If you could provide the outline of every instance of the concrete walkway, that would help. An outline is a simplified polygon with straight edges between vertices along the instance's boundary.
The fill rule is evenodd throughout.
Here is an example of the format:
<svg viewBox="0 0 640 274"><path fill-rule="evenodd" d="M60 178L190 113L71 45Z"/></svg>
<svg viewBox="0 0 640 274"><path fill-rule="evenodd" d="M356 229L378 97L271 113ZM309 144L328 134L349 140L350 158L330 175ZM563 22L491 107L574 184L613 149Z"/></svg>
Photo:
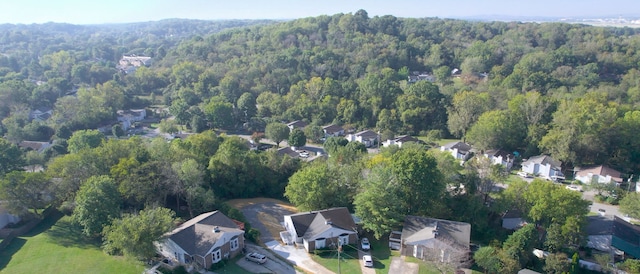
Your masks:
<svg viewBox="0 0 640 274"><path fill-rule="evenodd" d="M275 252L280 256L286 259L295 265L311 273L322 274L332 274L335 273L327 269L323 266L313 261L307 252L304 248L296 248L295 246L287 245L283 245L276 241L271 241L264 244L267 246L267 247Z"/></svg>

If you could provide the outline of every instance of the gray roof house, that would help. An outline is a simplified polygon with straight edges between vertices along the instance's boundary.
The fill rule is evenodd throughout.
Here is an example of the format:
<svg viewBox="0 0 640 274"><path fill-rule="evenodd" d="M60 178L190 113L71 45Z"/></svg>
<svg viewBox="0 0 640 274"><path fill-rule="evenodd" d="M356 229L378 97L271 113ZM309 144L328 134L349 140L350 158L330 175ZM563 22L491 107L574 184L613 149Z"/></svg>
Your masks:
<svg viewBox="0 0 640 274"><path fill-rule="evenodd" d="M352 216L345 207L339 207L323 210L306 212L289 215L284 215L284 224L286 231L281 233L285 243L294 243L297 245L303 245L307 252L311 252L316 249L327 248L337 248L338 245L357 244L357 228Z"/></svg>
<svg viewBox="0 0 640 274"><path fill-rule="evenodd" d="M326 138L327 137L333 136L335 137L340 136L344 134L344 128L341 126L333 124L322 127Z"/></svg>
<svg viewBox="0 0 640 274"><path fill-rule="evenodd" d="M376 140L377 141L379 136L376 132L369 130L365 130L352 134L348 134L345 138L350 142L356 141L362 143L367 147L370 147L376 144Z"/></svg>
<svg viewBox="0 0 640 274"><path fill-rule="evenodd" d="M197 269L208 268L213 264L218 262L225 258L230 258L239 254L244 246L244 238L243 223L232 220L219 211L212 212L204 213L184 223L177 228L165 235L166 239L156 244L159 253L176 263L185 265Z"/></svg>
<svg viewBox="0 0 640 274"><path fill-rule="evenodd" d="M403 136L399 136L393 139L386 140L386 141L382 143L384 147L387 147L393 145L397 145L398 147L402 147L403 144L409 142L419 142L419 140L411 136L407 135L401 135Z"/></svg>
<svg viewBox="0 0 640 274"><path fill-rule="evenodd" d="M452 142L441 146L441 151L445 151L451 153L454 158L459 160L466 161L471 155L472 146L463 142L456 141L458 142Z"/></svg>
<svg viewBox="0 0 640 274"><path fill-rule="evenodd" d="M289 127L290 131L291 131L297 128L298 129L303 129L308 125L306 122L299 120L294 121L289 123L287 123L287 127Z"/></svg>
<svg viewBox="0 0 640 274"><path fill-rule="evenodd" d="M522 171L538 176L549 179L553 176L563 176L561 169L561 162L553 159L549 156L545 155L538 155L530 158L526 161L522 163Z"/></svg>
<svg viewBox="0 0 640 274"><path fill-rule="evenodd" d="M498 164L503 166L508 170L510 170L513 165L514 157L511 153L505 151L500 149L496 150L489 150L484 152L483 155L488 158L490 159L492 164Z"/></svg>
<svg viewBox="0 0 640 274"><path fill-rule="evenodd" d="M401 249L401 255L410 256L425 260L435 260L443 262L460 262L468 260L468 256L470 241L471 225L467 223L425 217L411 216L406 216L403 225L401 240L402 244Z"/></svg>

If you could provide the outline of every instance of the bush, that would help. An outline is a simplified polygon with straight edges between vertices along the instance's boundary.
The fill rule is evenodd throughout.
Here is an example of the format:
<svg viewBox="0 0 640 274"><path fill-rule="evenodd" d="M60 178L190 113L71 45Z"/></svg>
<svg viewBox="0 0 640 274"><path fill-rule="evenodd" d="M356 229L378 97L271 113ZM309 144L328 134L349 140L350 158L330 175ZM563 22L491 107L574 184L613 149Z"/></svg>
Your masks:
<svg viewBox="0 0 640 274"><path fill-rule="evenodd" d="M214 271L225 267L228 262L228 260L224 259L220 261L211 265L209 269L210 271Z"/></svg>
<svg viewBox="0 0 640 274"><path fill-rule="evenodd" d="M257 243L258 240L260 236L260 231L254 228L250 228L246 231L248 232L245 234L247 239L252 242ZM245 228L246 230L246 227Z"/></svg>

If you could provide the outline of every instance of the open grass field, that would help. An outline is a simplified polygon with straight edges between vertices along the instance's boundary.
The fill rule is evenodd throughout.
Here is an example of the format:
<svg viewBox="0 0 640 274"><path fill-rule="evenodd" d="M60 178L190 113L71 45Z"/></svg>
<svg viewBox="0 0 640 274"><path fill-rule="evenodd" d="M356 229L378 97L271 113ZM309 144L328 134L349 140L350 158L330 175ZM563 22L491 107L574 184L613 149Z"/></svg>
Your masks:
<svg viewBox="0 0 640 274"><path fill-rule="evenodd" d="M10 245L0 253L0 273L20 274L25 273L127 273L139 274L145 269L142 263L119 257L109 256L100 249L100 242L92 239L88 239L82 236L78 227L71 224L70 217L57 215L45 220L38 226L31 231L28 235L14 239Z"/></svg>

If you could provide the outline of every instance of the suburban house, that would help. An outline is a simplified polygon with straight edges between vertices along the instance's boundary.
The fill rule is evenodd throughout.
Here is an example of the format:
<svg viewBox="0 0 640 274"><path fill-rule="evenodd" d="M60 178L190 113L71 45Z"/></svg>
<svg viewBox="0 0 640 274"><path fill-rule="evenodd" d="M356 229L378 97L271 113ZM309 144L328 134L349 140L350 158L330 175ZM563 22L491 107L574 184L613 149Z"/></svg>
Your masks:
<svg viewBox="0 0 640 274"><path fill-rule="evenodd" d="M22 142L18 143L18 147L28 150L32 150L41 153L48 148L52 146L52 142L48 142L30 141L20 141Z"/></svg>
<svg viewBox="0 0 640 274"><path fill-rule="evenodd" d="M401 250L401 255L410 256L425 260L437 260L442 262L465 261L469 253L471 225L467 223L432 218L413 216L406 216L404 221L401 238L402 243Z"/></svg>
<svg viewBox="0 0 640 274"><path fill-rule="evenodd" d="M506 229L512 230L516 230L522 227L528 223L522 218L523 214L518 210L509 210L503 215L502 220L502 227Z"/></svg>
<svg viewBox="0 0 640 274"><path fill-rule="evenodd" d="M52 116L53 112L53 110L51 109L38 109L31 111L29 114L29 118L30 120L34 120L40 122L46 121L48 119Z"/></svg>
<svg viewBox="0 0 640 274"><path fill-rule="evenodd" d="M586 232L588 236L587 241L587 247L601 251L606 252L611 252L611 245L613 230L613 220L610 219L603 216L588 216L587 221Z"/></svg>
<svg viewBox="0 0 640 274"><path fill-rule="evenodd" d="M435 82L436 80L435 76L426 72L413 71L408 77L408 83L411 84L420 81L424 81Z"/></svg>
<svg viewBox="0 0 640 274"><path fill-rule="evenodd" d="M640 226L632 224L619 217L614 216L613 224L611 245L612 247L625 253L625 255L630 255L635 258L640 258Z"/></svg>
<svg viewBox="0 0 640 274"><path fill-rule="evenodd" d="M123 72L127 74L135 72L135 71L138 67L151 65L151 57L140 56L134 55L128 56L124 55L119 61L118 66L117 64L116 68Z"/></svg>
<svg viewBox="0 0 640 274"><path fill-rule="evenodd" d="M244 226L242 223L229 218L219 211L204 213L184 223L169 233L165 234L166 239L156 244L159 253L176 263L194 267L197 269L208 268L213 264L219 262L223 259L234 257L241 252L244 246Z"/></svg>
<svg viewBox="0 0 640 274"><path fill-rule="evenodd" d="M472 147L468 144L461 142L457 141L459 142L453 142L446 144L443 146L441 146L441 151L445 151L451 153L454 158L460 160L465 161L470 158L471 154L471 151Z"/></svg>
<svg viewBox="0 0 640 274"><path fill-rule="evenodd" d="M546 155L538 155L530 158L522 163L522 171L541 177L547 178L551 178L554 176L563 176L561 169L561 162L557 161Z"/></svg>
<svg viewBox="0 0 640 274"><path fill-rule="evenodd" d="M370 130L366 130L351 134L347 134L346 139L350 142L356 141L364 144L366 148L367 147L371 147L374 146L377 142L378 138L378 134L377 133Z"/></svg>
<svg viewBox="0 0 640 274"><path fill-rule="evenodd" d="M134 123L140 121L144 120L146 116L146 110L144 109L133 109L129 110L118 110L117 113L117 120L122 123L123 129L127 129L131 128Z"/></svg>
<svg viewBox="0 0 640 274"><path fill-rule="evenodd" d="M345 132L343 127L333 124L322 127L325 135L325 138L332 137L336 137L344 135L344 131Z"/></svg>
<svg viewBox="0 0 640 274"><path fill-rule="evenodd" d="M540 274L542 273L538 272L528 269L522 269L516 274Z"/></svg>
<svg viewBox="0 0 640 274"><path fill-rule="evenodd" d="M278 148L277 153L280 155L287 155L293 158L297 158L300 157L300 153L294 150L290 147L288 147Z"/></svg>
<svg viewBox="0 0 640 274"><path fill-rule="evenodd" d="M300 120L296 120L296 121L291 122L287 124L287 127L292 131L297 128L297 129L301 129L301 130L305 128L308 124L305 122Z"/></svg>
<svg viewBox="0 0 640 274"><path fill-rule="evenodd" d="M19 222L20 222L20 217L15 215L11 214L3 207L2 202L0 202L0 229L1 229L10 224L15 224Z"/></svg>
<svg viewBox="0 0 640 274"><path fill-rule="evenodd" d="M590 184L594 182L601 183L611 183L613 182L618 183L622 183L621 172L604 165L600 165L592 167L582 168L575 174L575 179L580 181L586 184Z"/></svg>
<svg viewBox="0 0 640 274"><path fill-rule="evenodd" d="M419 142L419 140L411 136L407 135L403 135L392 139L387 140L381 144L385 147L387 147L393 145L397 145L398 147L402 147L403 144L409 142Z"/></svg>
<svg viewBox="0 0 640 274"><path fill-rule="evenodd" d="M328 248L337 248L338 245L357 244L357 228L353 218L346 207L339 207L323 210L306 212L289 215L284 215L284 225L286 230L280 233L284 243L290 244L303 245L307 252L312 252L317 249Z"/></svg>
<svg viewBox="0 0 640 274"><path fill-rule="evenodd" d="M489 150L482 154L489 159L490 159L492 164L498 164L503 166L508 170L512 169L514 158L514 156L510 153L503 150L497 149L499 150Z"/></svg>

